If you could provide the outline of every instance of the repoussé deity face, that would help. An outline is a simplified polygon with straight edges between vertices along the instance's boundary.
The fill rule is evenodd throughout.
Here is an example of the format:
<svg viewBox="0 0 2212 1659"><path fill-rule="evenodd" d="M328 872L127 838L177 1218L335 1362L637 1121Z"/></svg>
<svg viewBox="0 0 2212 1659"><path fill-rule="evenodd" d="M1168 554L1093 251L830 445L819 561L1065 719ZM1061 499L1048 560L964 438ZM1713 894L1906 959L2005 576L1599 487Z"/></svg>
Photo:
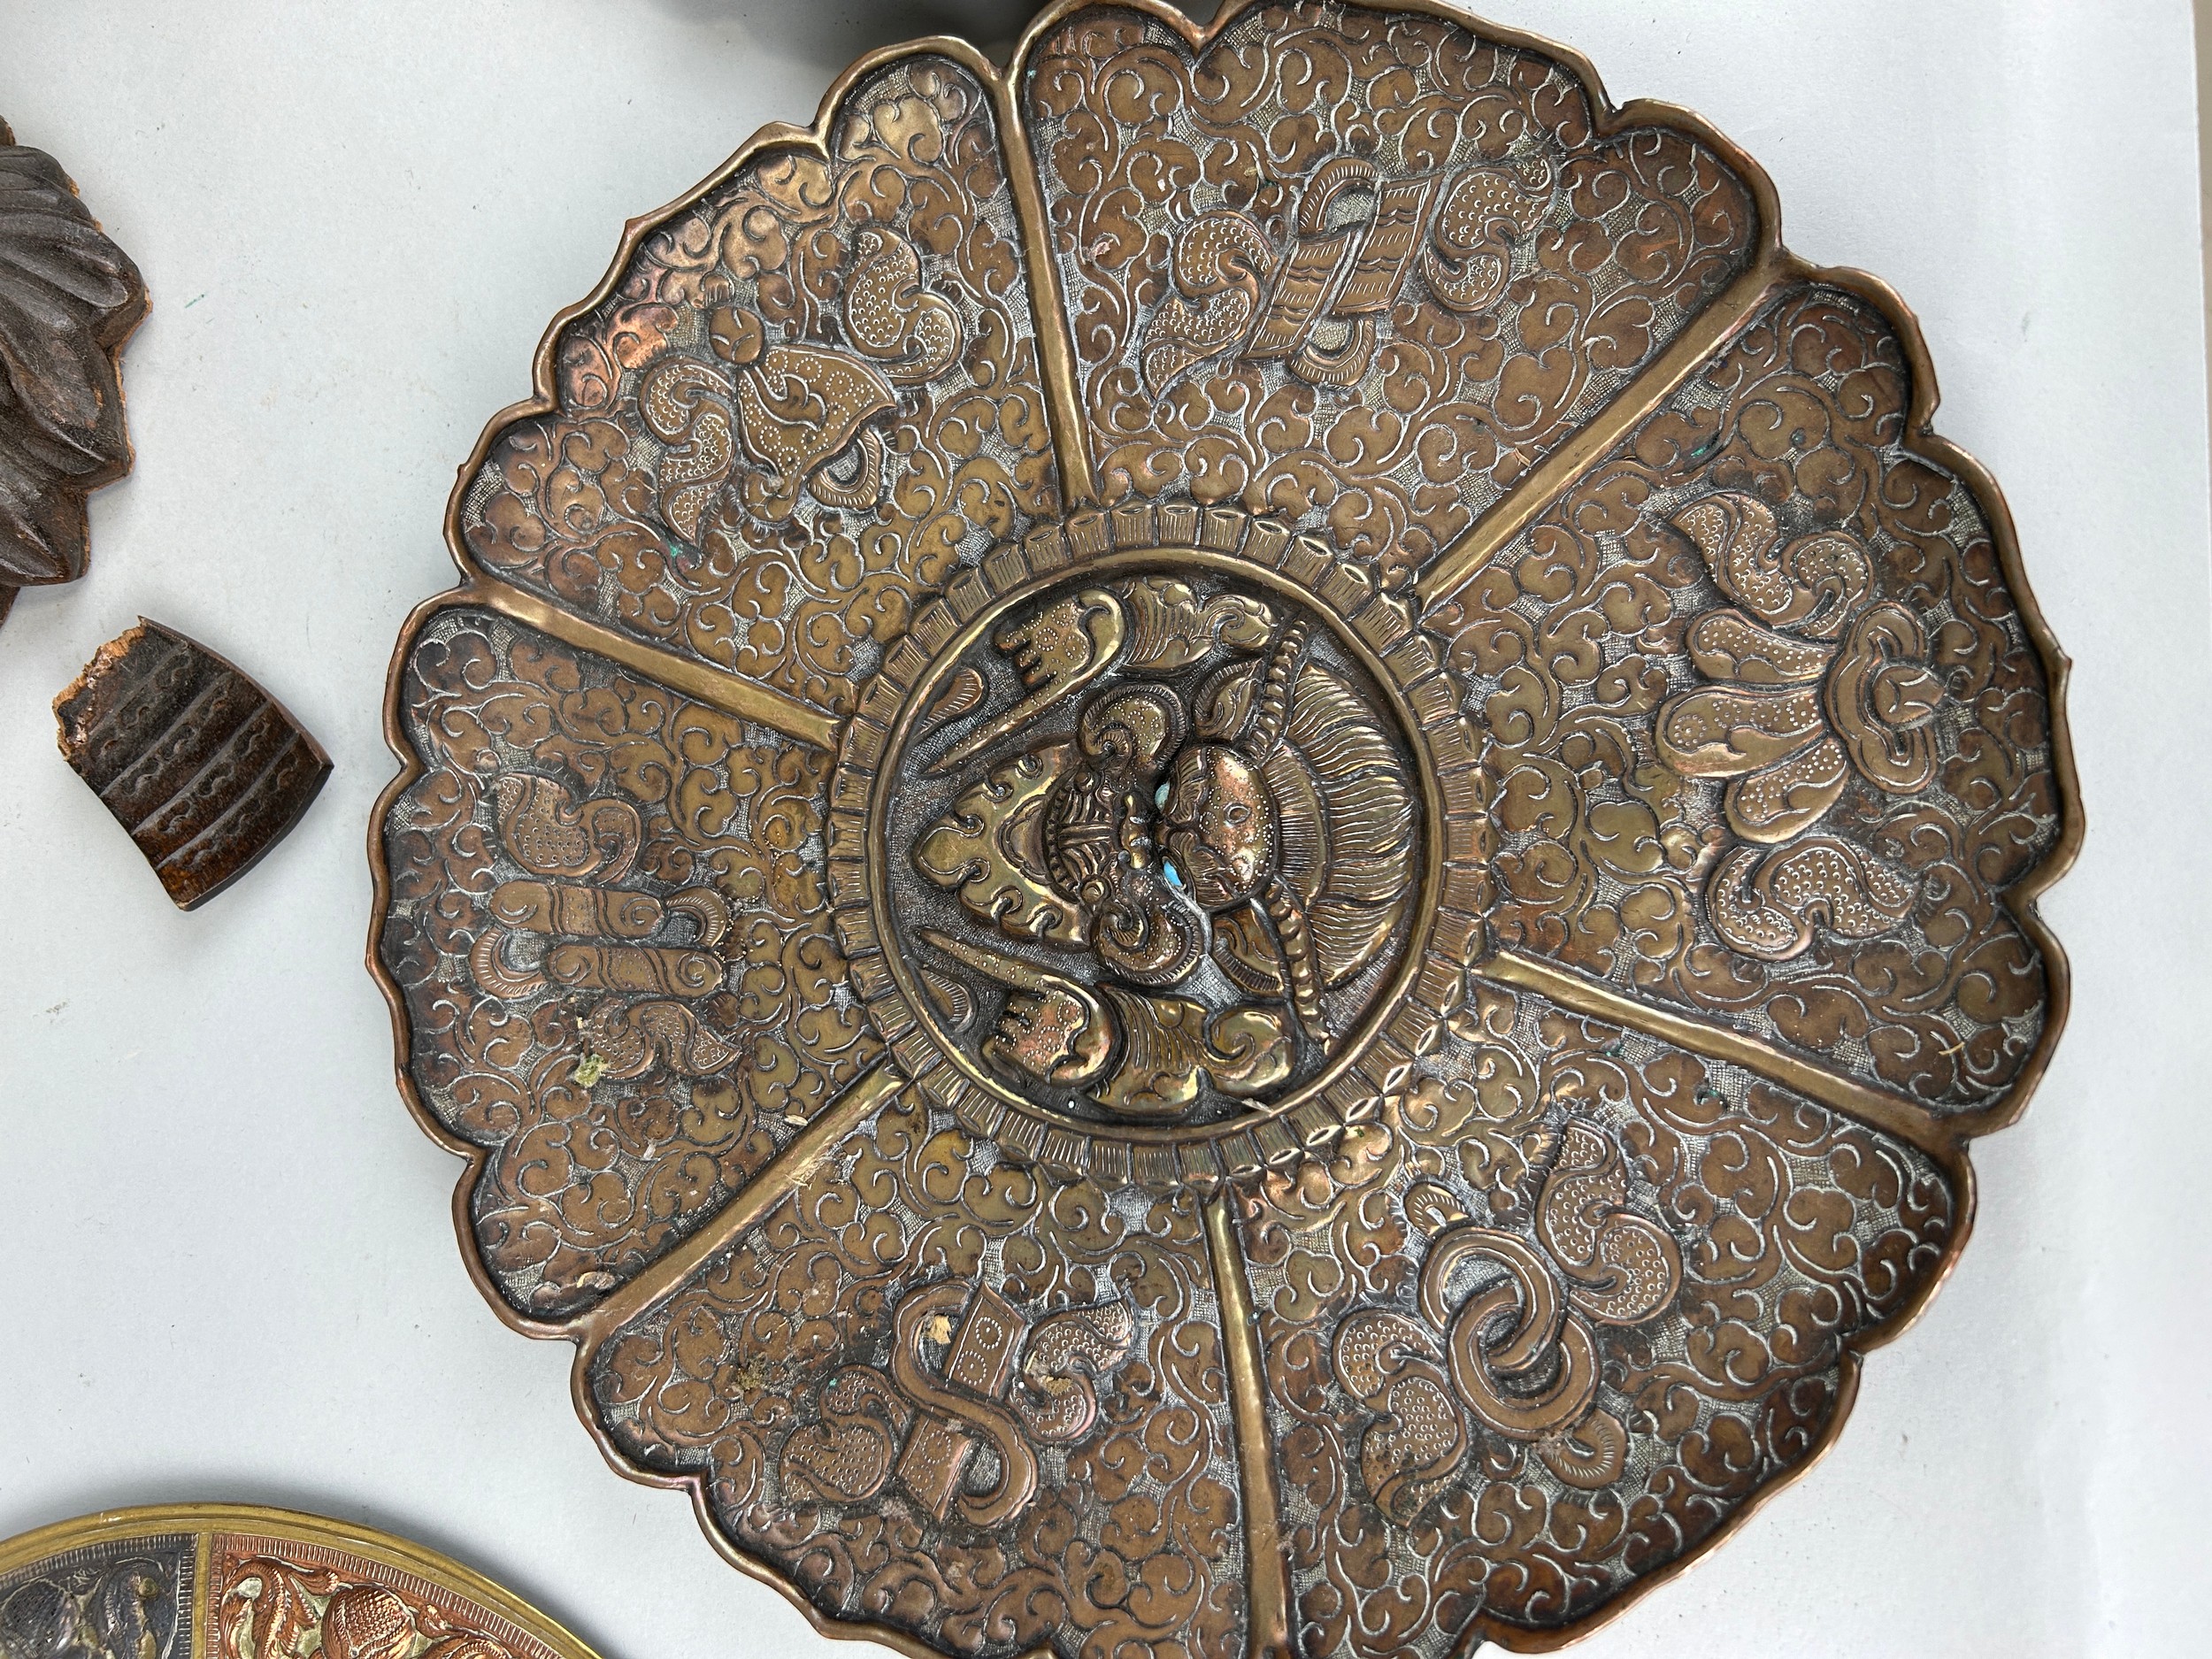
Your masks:
<svg viewBox="0 0 2212 1659"><path fill-rule="evenodd" d="M1167 790L1160 812L1161 834L1169 859L1197 905L1210 912L1223 910L1253 897L1274 867L1275 820L1272 804L1258 769L1237 750L1221 744L1198 744L1183 749L1171 764Z"/></svg>
<svg viewBox="0 0 2212 1659"><path fill-rule="evenodd" d="M1213 579L1147 572L1126 577L1079 574L959 649L927 688L887 816L907 845L900 897L884 927L912 948L910 995L948 1045L1019 1097L1079 1119L1204 1124L1272 1100L1312 1077L1356 1030L1381 986L1370 965L1402 945L1421 849L1403 751L1383 696L1340 637L1304 607Z"/></svg>

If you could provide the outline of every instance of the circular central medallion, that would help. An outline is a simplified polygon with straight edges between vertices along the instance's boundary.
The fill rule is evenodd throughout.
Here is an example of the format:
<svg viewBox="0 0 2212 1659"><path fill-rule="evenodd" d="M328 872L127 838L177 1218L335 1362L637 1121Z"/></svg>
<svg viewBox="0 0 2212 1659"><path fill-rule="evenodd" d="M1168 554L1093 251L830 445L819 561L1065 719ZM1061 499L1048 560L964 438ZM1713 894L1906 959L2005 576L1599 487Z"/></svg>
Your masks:
<svg viewBox="0 0 2212 1659"><path fill-rule="evenodd" d="M1320 612L1273 584L1176 563L1074 572L971 627L918 684L889 761L881 820L892 961L925 1018L988 1084L1080 1122L1208 1125L1277 1102L1312 1079L1364 1024L1403 957L1425 861L1418 768L1406 729L1374 677Z"/></svg>
<svg viewBox="0 0 2212 1659"><path fill-rule="evenodd" d="M831 872L856 983L901 1068L1018 1155L1156 1186L1210 1180L1294 1159L1339 1130L1357 1106L1300 1109L1350 1071L1394 1013L1430 1014L1407 996L1439 905L1440 876L1471 837L1440 797L1439 764L1466 772L1471 756L1432 651L1395 603L1320 543L1235 512L1148 507L1085 515L1003 549L954 581L889 652L849 731L833 795ZM1372 1068L1341 1091L1349 1103L1375 1099Z"/></svg>

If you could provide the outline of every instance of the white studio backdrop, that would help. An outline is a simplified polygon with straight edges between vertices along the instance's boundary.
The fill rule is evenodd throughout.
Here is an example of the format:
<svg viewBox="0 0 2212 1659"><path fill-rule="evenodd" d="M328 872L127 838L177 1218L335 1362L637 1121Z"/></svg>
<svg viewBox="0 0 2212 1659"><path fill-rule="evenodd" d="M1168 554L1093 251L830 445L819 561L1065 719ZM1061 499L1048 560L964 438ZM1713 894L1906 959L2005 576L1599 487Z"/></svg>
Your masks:
<svg viewBox="0 0 2212 1659"><path fill-rule="evenodd" d="M607 1468L570 1409L567 1348L511 1334L479 1299L454 1245L448 1203L458 1166L419 1133L395 1092L387 1010L365 970L367 815L394 767L379 726L387 657L407 610L452 578L439 526L454 472L491 413L522 395L544 323L598 280L626 218L677 196L768 119L806 119L841 67L874 45L941 29L1003 41L1022 20L1006 0L391 0L363 6L256 0L0 0L0 116L60 159L150 281L155 309L126 358L136 472L94 501L91 578L23 596L0 640L0 1536L104 1506L209 1498L303 1507L408 1533L509 1582L616 1659L726 1659L853 1653L715 1556L681 1497L626 1483ZM1915 1330L1875 1356L1838 1449L1704 1563L1586 1642L1586 1655L2138 1655L2200 1652L2207 1604L2196 1502L2212 1476L2205 1332L2212 910L2197 843L2212 816L2212 603L2190 19L2185 0L1495 0L1497 19L1573 42L1620 99L1652 96L1699 108L1775 175L1793 247L1886 276L1920 312L1947 392L1940 427L1990 464L2008 491L2036 590L2076 665L2071 709L2091 830L2080 865L2045 903L2078 971L2070 1031L2025 1121L1979 1148L1980 1223L1955 1278ZM261 679L328 746L337 770L304 824L257 872L198 914L181 916L54 748L50 699L141 611L185 629Z"/></svg>

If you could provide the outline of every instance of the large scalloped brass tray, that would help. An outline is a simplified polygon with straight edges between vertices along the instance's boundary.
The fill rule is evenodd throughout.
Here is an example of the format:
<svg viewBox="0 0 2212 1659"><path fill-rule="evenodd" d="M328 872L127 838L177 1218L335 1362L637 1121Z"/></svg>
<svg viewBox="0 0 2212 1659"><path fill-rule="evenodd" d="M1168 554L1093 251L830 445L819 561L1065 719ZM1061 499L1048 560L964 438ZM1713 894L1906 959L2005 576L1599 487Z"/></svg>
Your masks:
<svg viewBox="0 0 2212 1659"><path fill-rule="evenodd" d="M770 127L682 202L632 226L608 280L547 334L534 399L495 418L462 473L447 527L464 583L414 614L393 662L387 728L406 767L379 807L373 964L395 1009L403 1089L430 1133L470 1160L455 1214L471 1271L511 1325L575 1342L578 1410L618 1469L691 1492L716 1545L833 1630L923 1654L1373 1655L1556 1646L1694 1558L1829 1443L1868 1350L1913 1317L1963 1245L1974 1202L1965 1145L2020 1111L2063 1018L2064 961L2031 908L2081 834L2060 703L2065 664L2035 610L1994 483L1930 427L1936 387L1911 316L1879 282L1789 255L1764 175L1694 117L1655 104L1614 109L1574 54L1431 5L1235 6L1202 31L1166 6L1055 4L1002 71L956 40L867 58L831 88L814 129Z"/></svg>

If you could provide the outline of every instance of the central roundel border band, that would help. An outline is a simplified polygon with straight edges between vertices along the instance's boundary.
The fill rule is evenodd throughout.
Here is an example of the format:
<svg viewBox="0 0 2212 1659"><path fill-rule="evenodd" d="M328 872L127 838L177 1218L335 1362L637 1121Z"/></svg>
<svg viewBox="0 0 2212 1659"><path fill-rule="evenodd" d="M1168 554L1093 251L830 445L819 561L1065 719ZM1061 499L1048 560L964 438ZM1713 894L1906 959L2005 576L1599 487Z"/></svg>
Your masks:
<svg viewBox="0 0 2212 1659"><path fill-rule="evenodd" d="M1322 1154L1349 1127L1372 1118L1455 1007L1467 964L1479 951L1491 890L1488 795L1478 739L1461 710L1458 687L1405 600L1378 591L1367 573L1319 538L1233 508L1146 503L1077 513L1000 546L918 611L906 634L891 645L845 731L831 788L826 836L829 893L853 987L900 1071L976 1135L995 1141L1010 1156L1107 1186L1210 1191ZM1071 577L1178 563L1250 580L1311 607L1328 621L1391 698L1416 755L1428 860L1402 967L1372 1015L1310 1081L1282 1099L1227 1120L1198 1125L1142 1126L1078 1120L1010 1090L937 1032L895 949L885 873L884 804L904 737L938 666L953 659L1004 612Z"/></svg>

